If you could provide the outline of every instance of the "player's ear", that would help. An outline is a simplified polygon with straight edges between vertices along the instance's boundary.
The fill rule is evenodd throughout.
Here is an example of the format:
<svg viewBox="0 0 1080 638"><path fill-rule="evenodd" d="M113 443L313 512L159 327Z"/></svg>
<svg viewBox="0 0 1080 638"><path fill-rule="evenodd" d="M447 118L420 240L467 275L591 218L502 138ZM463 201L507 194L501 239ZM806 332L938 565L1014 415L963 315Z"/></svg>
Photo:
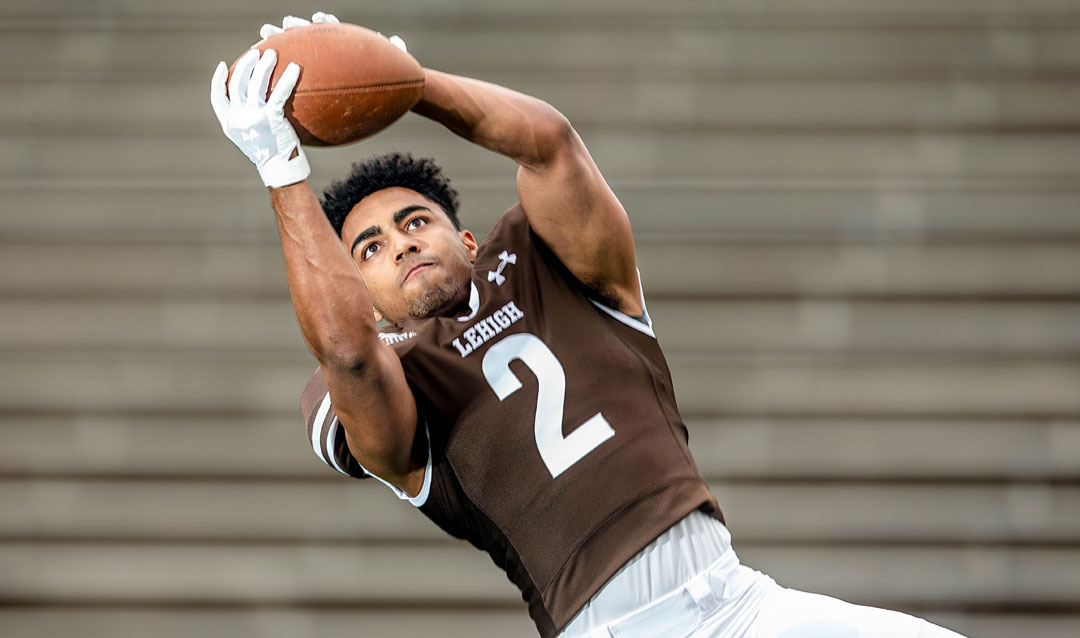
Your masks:
<svg viewBox="0 0 1080 638"><path fill-rule="evenodd" d="M460 230L459 235L463 244L466 248L470 262L475 263L476 254L477 254L478 245L472 233L467 230Z"/></svg>

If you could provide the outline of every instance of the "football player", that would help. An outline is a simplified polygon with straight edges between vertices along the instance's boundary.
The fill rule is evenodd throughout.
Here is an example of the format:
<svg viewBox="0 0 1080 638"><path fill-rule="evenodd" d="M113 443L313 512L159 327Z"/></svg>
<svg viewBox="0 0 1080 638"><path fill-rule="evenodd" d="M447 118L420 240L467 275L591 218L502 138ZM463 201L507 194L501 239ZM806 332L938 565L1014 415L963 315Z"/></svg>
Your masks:
<svg viewBox="0 0 1080 638"><path fill-rule="evenodd" d="M700 637L945 637L958 635L911 616L788 589L738 561L720 509L690 455L668 368L644 303L629 219L569 121L554 108L538 99L492 84L426 69L422 97L413 109L462 137L516 161L518 199L480 243L459 221L457 194L434 162L395 152L360 163L326 190L321 205L307 181L311 169L283 109L299 73L291 63L268 98L264 98L277 55L252 49L238 61L226 92L227 68L220 64L212 79L211 100L224 132L257 165L276 213L291 296L301 332L320 366L301 395L310 443L319 458L346 476L378 479L449 533L485 551L519 589L541 636ZM282 30L268 24L261 32L264 39ZM308 22L287 17L284 29ZM315 22L337 19L321 12Z"/></svg>

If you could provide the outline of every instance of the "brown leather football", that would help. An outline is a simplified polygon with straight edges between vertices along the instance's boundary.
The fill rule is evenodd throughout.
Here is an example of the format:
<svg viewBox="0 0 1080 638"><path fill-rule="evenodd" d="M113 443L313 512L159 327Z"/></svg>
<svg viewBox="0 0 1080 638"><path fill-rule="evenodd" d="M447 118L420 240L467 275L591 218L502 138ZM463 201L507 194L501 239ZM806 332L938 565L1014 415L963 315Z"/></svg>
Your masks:
<svg viewBox="0 0 1080 638"><path fill-rule="evenodd" d="M394 46L387 38L372 30L352 24L318 23L289 29L257 44L259 50L275 49L278 59L269 84L271 92L289 62L296 62L301 70L293 95L286 103L285 114L294 127L303 145L331 146L351 143L368 137L387 127L412 108L419 100L424 84L424 70L413 57ZM230 67L230 77L236 64L235 60Z"/></svg>

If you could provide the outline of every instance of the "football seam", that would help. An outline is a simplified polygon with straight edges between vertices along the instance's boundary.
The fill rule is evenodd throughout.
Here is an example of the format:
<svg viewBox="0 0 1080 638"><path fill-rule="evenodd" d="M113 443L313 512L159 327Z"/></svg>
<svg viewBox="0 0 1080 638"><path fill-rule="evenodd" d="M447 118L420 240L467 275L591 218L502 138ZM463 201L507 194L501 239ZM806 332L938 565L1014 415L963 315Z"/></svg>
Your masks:
<svg viewBox="0 0 1080 638"><path fill-rule="evenodd" d="M302 94L306 95L325 94L355 91L371 91L396 88L413 88L424 84L424 80L416 80L414 81L365 85L349 87L340 87L320 89L299 89L294 93L297 95Z"/></svg>

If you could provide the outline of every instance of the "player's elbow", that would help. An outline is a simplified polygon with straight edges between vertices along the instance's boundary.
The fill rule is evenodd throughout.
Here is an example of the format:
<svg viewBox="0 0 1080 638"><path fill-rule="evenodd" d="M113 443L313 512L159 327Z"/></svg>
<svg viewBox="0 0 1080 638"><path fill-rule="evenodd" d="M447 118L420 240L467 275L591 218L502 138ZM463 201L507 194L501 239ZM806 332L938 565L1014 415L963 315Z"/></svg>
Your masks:
<svg viewBox="0 0 1080 638"><path fill-rule="evenodd" d="M324 349L319 352L315 353L316 358L323 369L331 369L355 374L360 373L365 369L370 358L363 355L355 351L347 350L332 350Z"/></svg>
<svg viewBox="0 0 1080 638"><path fill-rule="evenodd" d="M378 342L378 337L373 331L370 335L358 334L349 335L349 338L335 338L334 334L326 335L315 344L309 342L309 348L323 369L332 369L355 374L363 371L375 357L375 348Z"/></svg>
<svg viewBox="0 0 1080 638"><path fill-rule="evenodd" d="M563 158L584 151L584 145L570 121L561 113L552 107L548 117L544 118L536 124L533 131L534 145L536 151L530 167L536 169L541 169L551 165Z"/></svg>

